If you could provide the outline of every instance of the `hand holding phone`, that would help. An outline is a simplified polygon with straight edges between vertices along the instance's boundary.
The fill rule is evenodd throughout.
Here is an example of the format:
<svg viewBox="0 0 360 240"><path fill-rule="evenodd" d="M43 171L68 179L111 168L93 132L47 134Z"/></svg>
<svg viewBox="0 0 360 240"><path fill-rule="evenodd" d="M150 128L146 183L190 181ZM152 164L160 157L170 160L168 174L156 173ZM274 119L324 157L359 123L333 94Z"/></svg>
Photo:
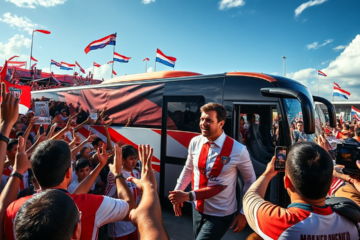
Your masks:
<svg viewBox="0 0 360 240"><path fill-rule="evenodd" d="M274 167L275 171L285 171L285 164L287 153L287 147L283 146L277 146L275 150L275 165Z"/></svg>

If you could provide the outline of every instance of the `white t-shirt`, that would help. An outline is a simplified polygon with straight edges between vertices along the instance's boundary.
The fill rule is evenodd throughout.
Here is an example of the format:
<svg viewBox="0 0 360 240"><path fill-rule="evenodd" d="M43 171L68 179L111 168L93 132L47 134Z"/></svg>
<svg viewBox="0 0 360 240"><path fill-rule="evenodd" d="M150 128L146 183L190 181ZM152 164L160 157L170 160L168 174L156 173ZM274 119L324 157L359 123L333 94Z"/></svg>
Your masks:
<svg viewBox="0 0 360 240"><path fill-rule="evenodd" d="M72 193L70 194L74 193L74 192L80 183L79 182L77 178L68 186L68 189L67 189L69 193ZM95 183L94 183L91 188L92 191L95 190Z"/></svg>

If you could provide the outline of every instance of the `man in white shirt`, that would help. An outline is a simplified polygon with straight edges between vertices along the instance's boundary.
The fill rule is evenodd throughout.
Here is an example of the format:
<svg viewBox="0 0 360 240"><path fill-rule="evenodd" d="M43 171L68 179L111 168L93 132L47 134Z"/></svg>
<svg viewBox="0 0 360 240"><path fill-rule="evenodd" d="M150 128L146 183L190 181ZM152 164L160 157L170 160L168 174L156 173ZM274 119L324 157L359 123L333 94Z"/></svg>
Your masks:
<svg viewBox="0 0 360 240"><path fill-rule="evenodd" d="M68 187L67 189L69 193L74 193L74 192L82 180L86 178L90 173L90 164L88 160L81 158L80 159L76 161L75 169L76 179L75 178ZM95 183L94 183L91 188L91 191L95 190Z"/></svg>
<svg viewBox="0 0 360 240"><path fill-rule="evenodd" d="M230 227L236 226L234 232L242 231L246 224L246 220L242 210L237 212L236 186L238 169L239 170L245 183L244 193L256 179L255 173L246 147L228 136L223 132L226 116L226 110L221 104L215 103L209 103L201 107L201 117L200 121L201 135L193 138L190 143L188 151L188 158L181 174L178 180L174 191L170 192L169 198L174 205L174 209L176 216L181 214L180 206L185 201L193 201L193 226L194 236L196 240L207 239L221 239ZM183 192L190 182L192 182L192 192Z"/></svg>

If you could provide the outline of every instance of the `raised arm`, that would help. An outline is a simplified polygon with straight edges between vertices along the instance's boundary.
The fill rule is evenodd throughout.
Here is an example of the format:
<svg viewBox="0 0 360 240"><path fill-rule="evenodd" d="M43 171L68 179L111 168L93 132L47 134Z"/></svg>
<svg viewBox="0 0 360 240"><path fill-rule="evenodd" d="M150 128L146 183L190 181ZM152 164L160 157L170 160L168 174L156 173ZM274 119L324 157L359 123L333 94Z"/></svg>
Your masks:
<svg viewBox="0 0 360 240"><path fill-rule="evenodd" d="M109 126L111 125L112 121L112 119L109 124L105 125L105 132L107 140L106 146L107 144L107 150L112 150L113 148L112 149L112 144L111 137L109 131Z"/></svg>
<svg viewBox="0 0 360 240"><path fill-rule="evenodd" d="M0 127L0 132L4 137L9 138L12 127L15 123L17 121L19 108L19 99L9 92L7 94L6 90L6 86L5 83L1 83L1 103L0 108L1 106ZM0 173L2 173L3 172L4 164L6 157L7 143L4 141L0 141Z"/></svg>
<svg viewBox="0 0 360 240"><path fill-rule="evenodd" d="M56 135L51 138L53 140L57 139L61 139L64 134L71 129L71 122L79 113L79 112L69 118L65 128L64 128L56 134Z"/></svg>
<svg viewBox="0 0 360 240"><path fill-rule="evenodd" d="M23 136L23 138L25 142L25 144L27 140L32 128L33 128L33 127L35 123L35 121L40 117L33 117L30 121L30 123L25 132Z"/></svg>
<svg viewBox="0 0 360 240"><path fill-rule="evenodd" d="M87 124L91 122L91 118L89 117L88 116L87 120L86 120L80 124L75 127L74 129L77 130L82 128Z"/></svg>
<svg viewBox="0 0 360 240"><path fill-rule="evenodd" d="M83 148L86 143L94 141L97 136L98 135L92 135L92 132L90 131L88 138L76 147L75 148L71 150L71 155L72 159L74 159L77 153Z"/></svg>

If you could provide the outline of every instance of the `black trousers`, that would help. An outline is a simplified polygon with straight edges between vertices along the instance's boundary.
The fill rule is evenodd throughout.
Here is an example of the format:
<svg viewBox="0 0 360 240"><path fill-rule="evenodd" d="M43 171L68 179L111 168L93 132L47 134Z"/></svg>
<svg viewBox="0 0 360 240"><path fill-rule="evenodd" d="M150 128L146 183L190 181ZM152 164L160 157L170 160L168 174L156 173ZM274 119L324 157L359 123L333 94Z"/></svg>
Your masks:
<svg viewBox="0 0 360 240"><path fill-rule="evenodd" d="M195 207L193 207L193 228L194 238L197 240L221 240L221 238L225 235L227 231L230 227L236 213L234 213L230 215L222 217L212 216L204 214L201 213L197 211Z"/></svg>

